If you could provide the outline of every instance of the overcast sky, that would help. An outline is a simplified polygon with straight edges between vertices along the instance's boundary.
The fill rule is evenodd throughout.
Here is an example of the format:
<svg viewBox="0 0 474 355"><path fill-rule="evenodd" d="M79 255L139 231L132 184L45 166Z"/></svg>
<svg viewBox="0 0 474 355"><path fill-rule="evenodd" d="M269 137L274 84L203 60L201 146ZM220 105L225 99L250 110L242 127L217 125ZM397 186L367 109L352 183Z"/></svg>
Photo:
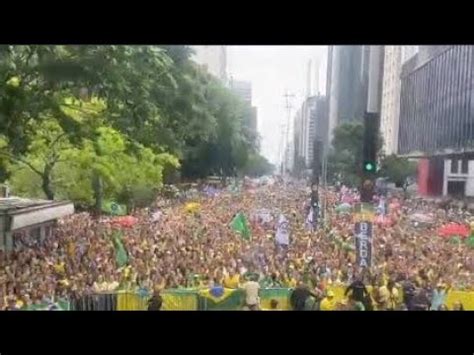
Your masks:
<svg viewBox="0 0 474 355"><path fill-rule="evenodd" d="M284 95L286 91L296 96L292 99L293 115L304 99L306 90L308 61L312 59L313 63L312 75L313 91L315 78L314 63L319 59L320 65L319 91L324 94L325 88L325 71L327 47L323 46L228 46L227 54L228 58L228 74L236 80L244 80L252 82L252 104L258 108L258 129L262 138L261 153L273 163L278 163L279 146L281 138L281 123L286 122L287 114Z"/></svg>

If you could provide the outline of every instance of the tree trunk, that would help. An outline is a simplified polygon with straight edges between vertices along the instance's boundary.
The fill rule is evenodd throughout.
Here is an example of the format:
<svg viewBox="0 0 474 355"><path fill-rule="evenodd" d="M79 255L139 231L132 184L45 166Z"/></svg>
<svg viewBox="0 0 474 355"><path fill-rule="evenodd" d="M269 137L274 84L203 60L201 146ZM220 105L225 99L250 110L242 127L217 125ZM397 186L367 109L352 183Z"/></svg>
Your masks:
<svg viewBox="0 0 474 355"><path fill-rule="evenodd" d="M94 171L93 173L92 186L94 192L95 206L95 211L97 215L100 215L101 213L103 202L103 187L102 180L98 172Z"/></svg>
<svg viewBox="0 0 474 355"><path fill-rule="evenodd" d="M45 167L42 177L42 188L48 200L54 200L54 192L51 186L51 176L52 166L47 164Z"/></svg>

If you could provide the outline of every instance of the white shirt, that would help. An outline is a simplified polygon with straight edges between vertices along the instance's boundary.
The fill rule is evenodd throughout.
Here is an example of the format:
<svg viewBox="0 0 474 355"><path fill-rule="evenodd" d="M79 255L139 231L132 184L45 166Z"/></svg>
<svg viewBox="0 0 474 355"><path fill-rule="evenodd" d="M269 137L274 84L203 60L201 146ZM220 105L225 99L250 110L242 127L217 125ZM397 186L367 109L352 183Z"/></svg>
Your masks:
<svg viewBox="0 0 474 355"><path fill-rule="evenodd" d="M260 286L257 282L253 281L249 281L245 283L244 282L243 289L245 290L246 296L246 304L249 305L258 305L259 303L259 292Z"/></svg>

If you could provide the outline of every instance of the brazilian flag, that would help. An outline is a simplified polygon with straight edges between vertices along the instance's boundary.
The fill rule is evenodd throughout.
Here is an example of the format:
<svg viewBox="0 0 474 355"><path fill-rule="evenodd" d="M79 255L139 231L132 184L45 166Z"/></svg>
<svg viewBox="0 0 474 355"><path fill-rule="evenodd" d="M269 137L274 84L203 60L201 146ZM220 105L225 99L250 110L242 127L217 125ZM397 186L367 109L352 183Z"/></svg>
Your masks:
<svg viewBox="0 0 474 355"><path fill-rule="evenodd" d="M125 266L128 262L128 255L124 245L122 241L123 235L121 231L115 231L112 235L112 241L114 245L116 257L116 261L118 266L121 267Z"/></svg>
<svg viewBox="0 0 474 355"><path fill-rule="evenodd" d="M278 303L277 309L282 310L287 310L291 309L290 298L292 290L285 288L267 288L260 291L261 304L261 308L265 310L271 309L271 301L275 299Z"/></svg>
<svg viewBox="0 0 474 355"><path fill-rule="evenodd" d="M236 232L240 234L242 238L246 240L250 240L251 236L251 232L248 225L247 220L245 216L242 212L239 212L234 218L231 223L231 228Z"/></svg>
<svg viewBox="0 0 474 355"><path fill-rule="evenodd" d="M113 201L105 201L102 205L102 211L105 213L116 216L122 216L127 215L127 209L125 205L122 205L117 203Z"/></svg>
<svg viewBox="0 0 474 355"><path fill-rule="evenodd" d="M469 246L469 247L474 249L474 235L469 236L466 240L466 245Z"/></svg>
<svg viewBox="0 0 474 355"><path fill-rule="evenodd" d="M461 240L459 236L454 236L452 237L451 237L449 241L450 243L455 245L459 245L461 244Z"/></svg>
<svg viewBox="0 0 474 355"><path fill-rule="evenodd" d="M174 289L172 290L167 290L163 291L161 295L163 299L163 310L198 310L198 296L197 291L193 290L185 289Z"/></svg>
<svg viewBox="0 0 474 355"><path fill-rule="evenodd" d="M241 289L229 289L221 287L214 287L209 289L203 290L199 292L199 310L241 310L244 304L245 300L245 292Z"/></svg>

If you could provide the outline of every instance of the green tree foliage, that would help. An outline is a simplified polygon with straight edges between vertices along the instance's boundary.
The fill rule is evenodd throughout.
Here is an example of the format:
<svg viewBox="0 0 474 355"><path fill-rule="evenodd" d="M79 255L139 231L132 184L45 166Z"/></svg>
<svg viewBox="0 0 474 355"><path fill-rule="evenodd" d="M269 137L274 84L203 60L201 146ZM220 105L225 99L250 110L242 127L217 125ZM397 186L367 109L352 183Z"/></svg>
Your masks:
<svg viewBox="0 0 474 355"><path fill-rule="evenodd" d="M328 158L328 178L334 181L339 180L346 185L355 187L360 185L362 175L364 127L361 122L350 122L339 125L334 131L334 136L331 149ZM377 139L377 147L378 154L379 158L381 154L382 141L379 136Z"/></svg>
<svg viewBox="0 0 474 355"><path fill-rule="evenodd" d="M328 158L328 176L332 179L340 179L342 183L351 186L356 186L360 183L361 167L363 159L363 138L364 128L361 123L351 123L340 124L334 131L334 136L331 149Z"/></svg>
<svg viewBox="0 0 474 355"><path fill-rule="evenodd" d="M147 196L152 196L163 182L163 175L181 175L188 178L193 178L216 174L224 177L234 175L256 161L258 138L250 128L249 109L227 88L216 79L190 60L191 50L185 46L39 45L5 46L0 46L0 180L8 179L15 193L48 198L69 199L88 206L95 205L98 209L104 199L117 199L132 206L146 204Z"/></svg>
<svg viewBox="0 0 474 355"><path fill-rule="evenodd" d="M393 154L383 158L381 164L381 168L379 174L388 178L391 182L395 183L397 187L402 187L408 178L416 175L416 163L410 161L406 158L397 156Z"/></svg>
<svg viewBox="0 0 474 355"><path fill-rule="evenodd" d="M31 172L37 175L41 182L41 187L44 194L48 199L54 199L54 191L51 180L53 171L56 165L60 162L65 159L64 152L72 147L66 134L55 120L47 119L40 121L30 121L27 128L30 137L30 142L25 153L21 154L10 149L11 146L6 138L3 139L3 146L0 142L0 155L6 158L13 163L12 171L24 174L21 170L25 168L31 170Z"/></svg>
<svg viewBox="0 0 474 355"><path fill-rule="evenodd" d="M238 170L242 170L245 166L249 154L254 151L253 146L254 143L251 138L247 133L248 129L245 122L246 112L244 103L220 83L215 79L211 79L207 88L207 98L209 105L210 114L215 119L215 127L208 136L195 137L188 140L189 144L184 151L183 162L183 175L187 177L202 177L210 175L215 175L222 176L223 178L236 175Z"/></svg>
<svg viewBox="0 0 474 355"><path fill-rule="evenodd" d="M272 174L274 172L275 168L267 159L259 154L252 153L249 157L242 172L247 176L254 177L258 177Z"/></svg>
<svg viewBox="0 0 474 355"><path fill-rule="evenodd" d="M339 180L346 185L351 186L359 186L362 174L363 150L364 128L363 123L357 122L349 122L339 125L334 131L334 136L331 149L328 158L328 178L331 180ZM378 149L379 153L382 146L382 142L379 137L378 142Z"/></svg>

